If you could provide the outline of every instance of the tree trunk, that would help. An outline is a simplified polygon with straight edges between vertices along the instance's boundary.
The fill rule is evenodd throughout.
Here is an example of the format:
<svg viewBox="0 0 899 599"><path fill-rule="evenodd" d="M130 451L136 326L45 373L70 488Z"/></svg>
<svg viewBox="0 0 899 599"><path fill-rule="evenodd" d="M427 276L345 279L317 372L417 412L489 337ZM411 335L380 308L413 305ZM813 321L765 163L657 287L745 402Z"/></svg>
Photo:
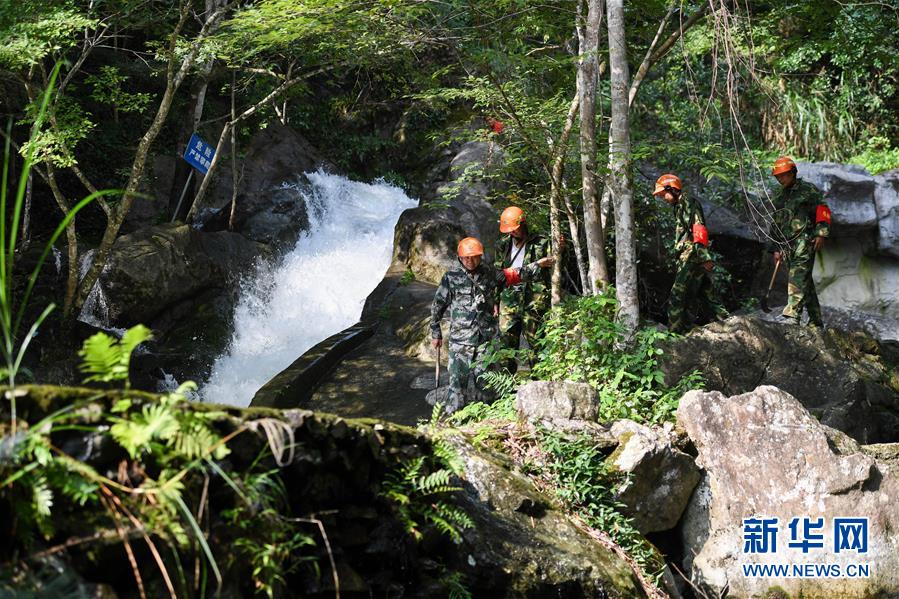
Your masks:
<svg viewBox="0 0 899 599"><path fill-rule="evenodd" d="M231 155L232 177L232 197L228 225L228 230L233 232L236 212L236 204L238 193L239 180L237 169L237 152L235 128L231 128ZM232 72L231 101L231 110L230 117L232 122L236 120L235 88L236 84L236 72Z"/></svg>
<svg viewBox="0 0 899 599"><path fill-rule="evenodd" d="M633 191L630 166L631 154L629 124L629 72L625 31L623 0L607 0L607 18L611 91L610 162L611 170L609 181L615 209L616 237L616 293L619 305L618 319L629 338L635 332L639 321L639 309L633 212Z"/></svg>
<svg viewBox="0 0 899 599"><path fill-rule="evenodd" d="M554 161L552 170L550 200L551 245L553 257L557 258L552 268L551 283L551 305L555 306L561 302L562 258L558 242L561 235L560 214L560 204L563 194L563 186L564 164L567 152L567 146L578 110L579 98L576 93L571 102L563 130L558 141L554 147Z"/></svg>
<svg viewBox="0 0 899 599"><path fill-rule="evenodd" d="M67 314L71 310L78 284L78 245L76 229L74 217L65 228L67 243L67 279L63 307L63 311ZM59 187L56 179L54 167L49 162L46 169L47 181L56 202L64 217L68 215L70 207Z"/></svg>
<svg viewBox="0 0 899 599"><path fill-rule="evenodd" d="M577 87L581 105L580 114L580 150L585 233L587 254L589 263L588 278L583 280L584 293L598 294L610 281L604 251L604 240L599 207L597 202L595 121L596 115L596 92L598 80L598 61L597 56L600 24L602 16L600 0L587 0L588 11L585 26L578 24L579 56L577 75ZM579 9L583 5L579 0ZM578 14L579 21L583 14Z"/></svg>

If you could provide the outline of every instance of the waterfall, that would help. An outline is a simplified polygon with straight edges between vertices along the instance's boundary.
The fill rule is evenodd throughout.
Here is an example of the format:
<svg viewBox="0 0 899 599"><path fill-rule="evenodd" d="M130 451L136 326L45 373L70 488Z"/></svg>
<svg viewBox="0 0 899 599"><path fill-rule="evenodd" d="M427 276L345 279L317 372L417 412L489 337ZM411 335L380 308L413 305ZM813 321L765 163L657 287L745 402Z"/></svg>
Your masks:
<svg viewBox="0 0 899 599"><path fill-rule="evenodd" d="M298 240L295 247L273 268L260 270L243 288L234 316L234 329L228 350L214 362L209 380L198 391L202 401L247 406L258 389L315 344L358 321L366 298L380 281L390 264L395 225L402 211L418 205L399 188L382 181L367 184L320 172L305 174L312 185L285 184L306 204L310 227Z"/></svg>

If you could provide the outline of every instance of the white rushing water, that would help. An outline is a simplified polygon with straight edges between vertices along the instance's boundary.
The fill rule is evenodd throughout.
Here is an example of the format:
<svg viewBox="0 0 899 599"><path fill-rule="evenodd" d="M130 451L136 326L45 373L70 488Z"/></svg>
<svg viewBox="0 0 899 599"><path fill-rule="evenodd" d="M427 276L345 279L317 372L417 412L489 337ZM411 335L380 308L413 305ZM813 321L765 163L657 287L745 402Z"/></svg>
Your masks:
<svg viewBox="0 0 899 599"><path fill-rule="evenodd" d="M418 205L400 189L385 183L364 184L344 177L317 172L306 174L312 186L289 186L296 190L298 200L306 203L310 224L293 249L274 269L260 272L252 283L245 285L235 313L234 330L228 350L215 361L209 381L199 391L201 400L247 406L258 389L315 344L358 321L366 298L381 280L390 264L395 225L402 211Z"/></svg>

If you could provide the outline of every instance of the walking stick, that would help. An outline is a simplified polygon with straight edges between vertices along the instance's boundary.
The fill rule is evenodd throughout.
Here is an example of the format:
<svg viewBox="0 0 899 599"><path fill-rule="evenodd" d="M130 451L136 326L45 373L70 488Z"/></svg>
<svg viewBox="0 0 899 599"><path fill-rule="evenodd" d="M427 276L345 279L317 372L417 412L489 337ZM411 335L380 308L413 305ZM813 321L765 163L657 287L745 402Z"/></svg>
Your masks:
<svg viewBox="0 0 899 599"><path fill-rule="evenodd" d="M780 259L775 263L775 268L770 280L769 285L765 294L761 301L761 306L764 312L769 313L772 311L768 304L768 298L771 291L773 287L782 259Z"/></svg>
<svg viewBox="0 0 899 599"><path fill-rule="evenodd" d="M440 368L441 346L437 346L437 357L435 367L435 389L439 388Z"/></svg>

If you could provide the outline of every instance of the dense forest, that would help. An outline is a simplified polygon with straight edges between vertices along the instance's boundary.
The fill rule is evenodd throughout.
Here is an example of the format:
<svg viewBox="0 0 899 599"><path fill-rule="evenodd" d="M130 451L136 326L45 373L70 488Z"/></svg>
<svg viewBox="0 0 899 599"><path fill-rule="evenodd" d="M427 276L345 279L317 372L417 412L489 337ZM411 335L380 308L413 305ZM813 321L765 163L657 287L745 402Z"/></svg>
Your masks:
<svg viewBox="0 0 899 599"><path fill-rule="evenodd" d="M834 427L826 446L894 465L893 443L899 442L896 259L899 258L899 0L0 0L0 132L4 159L0 185L0 323L6 388L0 427L0 593L18 596L752 596L759 588L687 572L686 516L680 519L703 468L740 443L696 431L742 425L735 415L727 424L704 422L696 406L703 389L726 397L779 386L762 397L812 428ZM207 378L237 328L240 283L261 262L283 266L316 215L313 203L296 208L283 173L334 175L421 200L414 217L397 208L396 245L381 296L377 290L348 322L375 323L372 352L399 371L412 359L439 387L441 354L428 347L425 306L463 234L496 240L496 217L507 206L521 207L529 226L548 233L552 310L531 353L516 346L487 356L487 366L518 358L526 372L490 372L484 377L498 400L442 415L438 408L416 428L341 418L361 415L412 424L424 410L423 391L402 419L386 408L344 412L297 401L253 405L334 411L338 416L263 409L248 412L188 400L197 398L195 383L160 385L173 373L178 380ZM760 317L781 265L766 258L777 210L771 169L780 155L799 162L799 175L835 168L824 194L836 214L835 241L818 259L818 284L836 289L851 270L853 290L824 299L827 308L854 294L875 307L851 322L880 318L876 327L798 331ZM733 230L711 229L716 290L732 314L731 327L682 336L667 331L675 212L653 193L659 175L676 172L688 195L732 216ZM683 496L678 513L657 524L628 502L667 489L660 481L635 493L616 464L630 440L655 430L676 466ZM529 423L540 401L528 404L527 385L584 385L564 421L590 421L577 428ZM499 547L505 533L516 546L529 545L526 520L583 540L522 553ZM763 596L892 596L899 583L885 573L878 588ZM157 269L144 261L148 247L164 267L138 284L133 271ZM206 140L199 167L186 159L193 135ZM516 504L501 523L482 506ZM348 203L339 218L352 222L366 206ZM869 490L875 478L846 483L844 489ZM527 574L499 576L516 564L532 564ZM99 288L107 295L104 318L96 319ZM885 490L899 478L883 465ZM458 168L464 152L484 152Z"/></svg>

